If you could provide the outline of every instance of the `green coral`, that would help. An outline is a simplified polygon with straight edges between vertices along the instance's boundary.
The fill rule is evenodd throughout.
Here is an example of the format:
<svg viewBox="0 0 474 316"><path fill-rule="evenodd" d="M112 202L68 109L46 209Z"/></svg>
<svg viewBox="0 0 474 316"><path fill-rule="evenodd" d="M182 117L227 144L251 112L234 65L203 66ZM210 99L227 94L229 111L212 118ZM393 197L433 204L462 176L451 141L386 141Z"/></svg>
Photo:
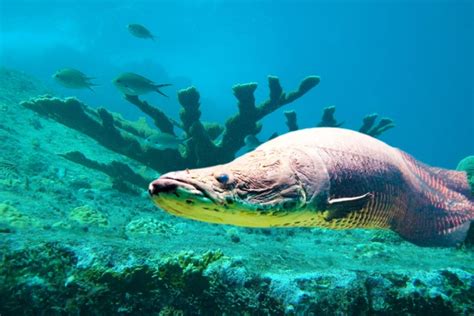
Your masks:
<svg viewBox="0 0 474 316"><path fill-rule="evenodd" d="M72 210L69 215L69 218L82 224L92 225L97 226L108 226L108 221L106 216L97 210L87 205L77 207Z"/></svg>
<svg viewBox="0 0 474 316"><path fill-rule="evenodd" d="M7 315L120 315L182 315L212 314L284 315L369 314L373 315L418 314L468 315L474 312L472 274L461 270L449 269L434 271L371 273L360 271L322 271L291 277L285 274L260 276L246 272L241 262L228 258L219 250L202 253L184 252L162 258L134 258L133 252L120 259L117 253L104 256L88 248L65 246L61 243L32 243L14 250L0 245L0 313Z"/></svg>
<svg viewBox="0 0 474 316"><path fill-rule="evenodd" d="M178 234L182 232L174 228L171 224L152 218L139 218L131 221L126 225L125 229L126 233L131 234L147 235L164 234Z"/></svg>
<svg viewBox="0 0 474 316"><path fill-rule="evenodd" d="M458 166L457 166L456 170L460 171L464 171L466 172L469 185L470 185L472 194L474 195L474 156L468 156L459 162Z"/></svg>
<svg viewBox="0 0 474 316"><path fill-rule="evenodd" d="M19 211L14 207L10 205L5 203L0 203L0 221L8 225L18 228L22 228L27 227L31 225L35 225L36 221L30 217L24 214Z"/></svg>

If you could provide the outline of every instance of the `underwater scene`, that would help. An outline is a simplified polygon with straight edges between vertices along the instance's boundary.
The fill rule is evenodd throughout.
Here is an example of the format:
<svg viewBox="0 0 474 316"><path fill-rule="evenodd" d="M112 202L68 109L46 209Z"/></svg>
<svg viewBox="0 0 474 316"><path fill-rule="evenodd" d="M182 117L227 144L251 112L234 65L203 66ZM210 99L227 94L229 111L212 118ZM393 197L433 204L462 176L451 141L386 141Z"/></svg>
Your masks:
<svg viewBox="0 0 474 316"><path fill-rule="evenodd" d="M0 0L0 316L23 315L474 315L474 191L474 2L469 0L273 0L180 0L176 1L114 0Z"/></svg>

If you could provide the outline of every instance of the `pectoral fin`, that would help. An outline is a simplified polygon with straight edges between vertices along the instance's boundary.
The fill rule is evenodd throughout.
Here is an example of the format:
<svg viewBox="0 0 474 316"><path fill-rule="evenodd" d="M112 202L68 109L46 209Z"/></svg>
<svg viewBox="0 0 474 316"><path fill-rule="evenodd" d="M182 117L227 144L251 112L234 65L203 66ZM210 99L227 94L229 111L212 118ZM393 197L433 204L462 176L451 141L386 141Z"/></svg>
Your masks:
<svg viewBox="0 0 474 316"><path fill-rule="evenodd" d="M351 197L347 197L331 199L328 202L327 209L328 213L325 219L329 221L329 220L342 218L346 217L349 213L358 211L362 210L373 197L373 193L367 193L361 196Z"/></svg>

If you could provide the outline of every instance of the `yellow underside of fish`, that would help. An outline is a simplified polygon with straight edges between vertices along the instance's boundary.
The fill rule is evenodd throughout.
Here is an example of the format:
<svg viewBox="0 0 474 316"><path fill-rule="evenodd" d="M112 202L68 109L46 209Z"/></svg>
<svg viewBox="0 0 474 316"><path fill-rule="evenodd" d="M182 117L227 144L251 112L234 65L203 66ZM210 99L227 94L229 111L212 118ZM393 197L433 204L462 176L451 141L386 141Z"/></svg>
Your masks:
<svg viewBox="0 0 474 316"><path fill-rule="evenodd" d="M343 218L327 220L328 211L323 211L319 212L304 210L300 211L296 210L285 212L273 212L261 213L236 206L226 208L210 203L199 203L196 200L192 206L178 199L170 198L157 197L153 200L158 206L170 213L177 216L211 223L224 224L247 227L321 227L333 229L368 228L389 228L388 219L384 216L373 216L369 209L363 209L358 212L354 212Z"/></svg>

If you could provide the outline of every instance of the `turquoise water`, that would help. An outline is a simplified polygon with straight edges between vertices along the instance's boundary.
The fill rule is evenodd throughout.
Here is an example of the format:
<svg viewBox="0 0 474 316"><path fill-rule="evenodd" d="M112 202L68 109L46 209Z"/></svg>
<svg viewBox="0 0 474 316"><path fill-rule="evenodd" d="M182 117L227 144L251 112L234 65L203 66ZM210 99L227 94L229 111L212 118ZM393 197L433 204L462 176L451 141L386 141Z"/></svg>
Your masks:
<svg viewBox="0 0 474 316"><path fill-rule="evenodd" d="M366 115L374 113L391 119L396 126L376 137L430 165L454 170L461 159L474 154L474 5L472 1L67 1L24 1L2 0L0 4L0 315L171 315L220 314L275 315L323 315L474 314L474 253L468 243L449 248L419 247L386 230L329 230L318 228L259 229L210 224L172 216L152 204L147 193L148 183L168 171L225 163L247 151L243 138L254 133L261 142L288 131L284 111L295 111L299 129L313 127L320 123L324 107L336 106L335 119L345 128L359 130ZM295 100L256 119L243 109L236 126L227 139L221 131L233 129L225 122L239 111L238 92L247 93L249 87L233 85L256 82L255 105L262 105L269 97L268 75L277 76L285 94L296 91L305 77L314 85ZM159 84L172 84L159 89L169 97L152 92L127 99L111 80L131 71ZM96 86L77 88L77 77L56 81L52 75L64 68L75 68L89 77ZM141 38L126 28L133 22L145 26L155 38ZM152 116L145 114L143 100L165 115ZM178 141L157 136L157 130L175 133ZM197 125L207 129L208 140L197 137ZM134 80L129 91L136 92L145 85ZM113 127L104 123L108 112L113 113ZM213 152L205 141L226 148ZM188 101L198 90L200 103ZM253 103L242 97L240 105Z"/></svg>

